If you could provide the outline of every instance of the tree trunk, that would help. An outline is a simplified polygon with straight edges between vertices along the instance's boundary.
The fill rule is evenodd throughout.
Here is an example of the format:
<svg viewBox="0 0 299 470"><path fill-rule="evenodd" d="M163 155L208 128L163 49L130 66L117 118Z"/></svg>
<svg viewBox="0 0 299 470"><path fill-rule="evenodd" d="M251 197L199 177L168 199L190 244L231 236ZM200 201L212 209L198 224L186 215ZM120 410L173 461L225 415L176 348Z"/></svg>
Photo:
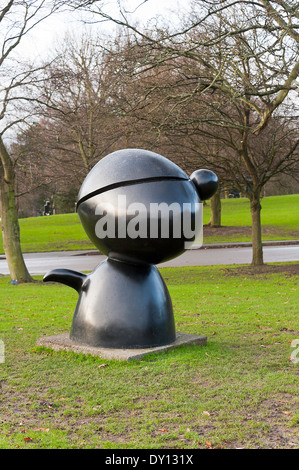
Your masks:
<svg viewBox="0 0 299 470"><path fill-rule="evenodd" d="M262 245L261 224L261 211L260 196L260 192L254 191L253 192L250 198L250 205L252 221L252 260L251 264L254 266L259 265L263 265L263 249Z"/></svg>
<svg viewBox="0 0 299 470"><path fill-rule="evenodd" d="M211 199L210 201L211 215L208 225L212 227L220 227L221 225L221 205L220 190L218 189L217 191Z"/></svg>
<svg viewBox="0 0 299 470"><path fill-rule="evenodd" d="M2 140L0 139L0 154L2 165L0 172L0 204L1 226L3 241L3 245L10 274L12 281L23 282L34 282L28 271L23 258L20 241L20 233L17 210L15 201L14 184L14 176L11 161Z"/></svg>

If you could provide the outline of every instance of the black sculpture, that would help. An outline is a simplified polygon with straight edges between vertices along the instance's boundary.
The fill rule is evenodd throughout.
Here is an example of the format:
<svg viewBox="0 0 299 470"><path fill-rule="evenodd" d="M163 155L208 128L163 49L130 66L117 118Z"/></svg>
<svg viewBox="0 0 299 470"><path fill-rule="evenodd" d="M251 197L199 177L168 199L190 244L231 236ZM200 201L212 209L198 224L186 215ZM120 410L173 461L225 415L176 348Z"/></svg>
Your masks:
<svg viewBox="0 0 299 470"><path fill-rule="evenodd" d="M202 210L200 202L211 197L216 192L218 185L217 175L208 170L197 170L190 177L171 161L153 152L137 149L126 149L111 153L97 163L84 180L77 199L77 210L82 224L89 238L100 251L108 257L88 275L75 271L64 269L55 269L44 276L44 281L60 282L76 289L79 296L73 319L70 335L70 339L78 343L99 347L116 348L146 348L170 344L176 340L175 326L171 299L167 288L158 270L155 265L178 256L186 250L186 244L194 241L201 227L196 226L197 210ZM184 220L189 220L193 229L186 234Z"/></svg>

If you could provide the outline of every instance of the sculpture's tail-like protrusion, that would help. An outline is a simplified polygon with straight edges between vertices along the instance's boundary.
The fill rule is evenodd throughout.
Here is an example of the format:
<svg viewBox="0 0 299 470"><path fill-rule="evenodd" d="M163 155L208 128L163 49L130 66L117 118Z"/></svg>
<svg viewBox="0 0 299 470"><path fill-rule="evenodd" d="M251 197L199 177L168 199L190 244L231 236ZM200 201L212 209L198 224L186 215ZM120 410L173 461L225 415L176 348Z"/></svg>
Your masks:
<svg viewBox="0 0 299 470"><path fill-rule="evenodd" d="M57 282L62 283L66 285L75 289L79 293L85 280L87 275L77 271L66 269L54 269L46 274L43 279L44 282Z"/></svg>

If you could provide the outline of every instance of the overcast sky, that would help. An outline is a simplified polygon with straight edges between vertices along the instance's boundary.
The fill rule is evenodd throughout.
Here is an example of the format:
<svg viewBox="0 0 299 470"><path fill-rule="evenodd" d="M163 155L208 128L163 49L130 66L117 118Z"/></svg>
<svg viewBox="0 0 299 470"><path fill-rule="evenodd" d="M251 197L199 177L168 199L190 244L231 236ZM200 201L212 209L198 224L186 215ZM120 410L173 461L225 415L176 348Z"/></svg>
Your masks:
<svg viewBox="0 0 299 470"><path fill-rule="evenodd" d="M79 14L63 13L59 13L51 17L33 29L29 36L24 38L19 48L19 54L33 58L47 53L56 44L63 40L64 36L67 32L83 31L83 25L79 20ZM188 6L190 0L147 0L144 4L142 0L127 0L126 3L128 12L132 12L131 18L137 18L141 21L146 21L155 16L160 15L174 22L180 18ZM117 15L117 0L110 0L106 2L107 4L106 11L111 15ZM114 31L115 27L107 23L102 24L98 24L92 28L106 32Z"/></svg>

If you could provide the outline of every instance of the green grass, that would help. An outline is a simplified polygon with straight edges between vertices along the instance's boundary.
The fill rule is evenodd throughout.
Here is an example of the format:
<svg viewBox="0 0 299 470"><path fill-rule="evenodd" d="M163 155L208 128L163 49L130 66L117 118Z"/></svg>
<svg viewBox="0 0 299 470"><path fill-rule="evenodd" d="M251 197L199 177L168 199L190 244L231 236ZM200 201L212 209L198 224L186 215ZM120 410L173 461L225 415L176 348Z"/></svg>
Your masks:
<svg viewBox="0 0 299 470"><path fill-rule="evenodd" d="M262 239L265 241L299 239L299 195L288 195L286 196L277 196L262 198L261 203L262 209L261 213L262 229ZM204 243L239 242L246 242L251 241L251 223L250 204L248 199L244 198L238 199L228 199L222 200L222 225L226 226L221 229L204 229ZM209 207L205 207L204 216L204 224L208 223L210 215Z"/></svg>
<svg viewBox="0 0 299 470"><path fill-rule="evenodd" d="M64 214L52 216L20 219L21 238L22 248L24 252L51 251L87 249L93 248L93 246L89 240L83 229L78 216L75 212L71 214Z"/></svg>
<svg viewBox="0 0 299 470"><path fill-rule="evenodd" d="M299 197L298 193L293 195L277 196L266 197L261 200L262 211L261 212L262 224L265 226L269 226L286 227L290 229L298 229L299 215ZM223 225L234 226L251 226L250 204L248 198L241 198L239 199L226 199L222 200L222 209ZM207 221L208 217L204 221L204 223Z"/></svg>
<svg viewBox="0 0 299 470"><path fill-rule="evenodd" d="M77 298L75 291L63 285L38 283L12 286L6 276L0 279L0 299L1 303L0 338L5 344L5 362L0 365L0 403L1 409L0 448L128 448L132 449L203 448L287 448L298 447L299 416L298 407L299 363L290 362L292 340L299 338L298 323L298 265L294 263L286 265L271 265L260 268L244 267L201 267L160 269L172 295L177 331L207 335L207 346L186 346L166 353L149 355L141 360L128 363L104 360L79 354L56 352L35 346L37 338L69 331Z"/></svg>
<svg viewBox="0 0 299 470"><path fill-rule="evenodd" d="M23 252L37 252L69 250L94 249L83 229L77 214L73 213L52 216L20 219L21 239ZM299 239L298 223L299 219L299 195L289 195L264 198L262 204L263 240ZM240 199L226 199L222 201L222 224L225 228L217 229L204 229L204 243L251 241L251 223L249 201L244 198ZM210 208L208 203L204 208L204 224L208 223L210 216ZM2 238L0 236L0 253L3 253Z"/></svg>

